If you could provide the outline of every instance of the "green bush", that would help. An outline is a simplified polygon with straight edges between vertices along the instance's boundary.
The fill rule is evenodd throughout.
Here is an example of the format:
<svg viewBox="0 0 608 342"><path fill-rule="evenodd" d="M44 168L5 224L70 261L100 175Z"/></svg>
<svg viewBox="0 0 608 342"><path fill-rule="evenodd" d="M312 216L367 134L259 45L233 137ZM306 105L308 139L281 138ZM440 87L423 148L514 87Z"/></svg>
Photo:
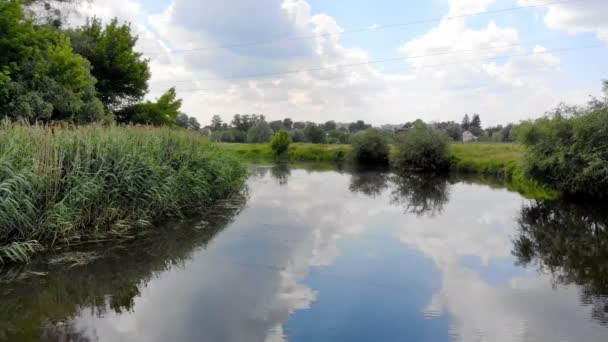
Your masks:
<svg viewBox="0 0 608 342"><path fill-rule="evenodd" d="M25 261L38 244L51 246L56 243L123 235L131 227L144 227L158 219L170 216L180 216L208 206L215 200L223 198L240 189L244 181L246 170L236 159L209 142L199 134L179 129L142 127L105 127L98 125L65 129L57 127L25 126L2 123L0 127L0 261Z"/></svg>
<svg viewBox="0 0 608 342"><path fill-rule="evenodd" d="M404 137L397 138L397 150L392 162L397 169L401 170L424 171L445 171L449 169L450 163L450 153L448 145L448 139L446 135L433 129L418 119Z"/></svg>
<svg viewBox="0 0 608 342"><path fill-rule="evenodd" d="M355 162L362 165L377 165L386 166L389 162L389 152L390 150L387 139L383 133L377 129L369 129L362 133L352 136L352 156Z"/></svg>
<svg viewBox="0 0 608 342"><path fill-rule="evenodd" d="M286 153L291 143L291 139L288 132L287 131L282 129L274 136L271 142L271 147L275 154L278 155L282 155Z"/></svg>
<svg viewBox="0 0 608 342"><path fill-rule="evenodd" d="M568 195L580 196L604 199L608 197L608 81L604 87L606 94L605 99L592 101L587 107L581 108L561 106L550 115L532 122L522 123L517 133L519 138L526 148L526 152L524 156L524 165L527 175Z"/></svg>

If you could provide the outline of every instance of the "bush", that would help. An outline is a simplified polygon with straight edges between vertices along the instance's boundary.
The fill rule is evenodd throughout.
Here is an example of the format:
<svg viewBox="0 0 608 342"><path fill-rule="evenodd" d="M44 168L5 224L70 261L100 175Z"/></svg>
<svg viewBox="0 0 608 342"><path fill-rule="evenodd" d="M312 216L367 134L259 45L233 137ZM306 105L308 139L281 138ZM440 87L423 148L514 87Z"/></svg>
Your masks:
<svg viewBox="0 0 608 342"><path fill-rule="evenodd" d="M608 198L608 83L605 83L606 96L602 101L594 100L585 108L581 108L561 106L551 115L535 121L523 123L517 133L520 140L526 148L526 152L524 156L524 165L527 175L560 191L567 195L581 196L604 199Z"/></svg>
<svg viewBox="0 0 608 342"><path fill-rule="evenodd" d="M352 148L353 146L352 154L354 161L360 164L371 165L379 165L386 166L389 162L389 147L386 136L379 129L369 129L362 133L355 135L352 139Z"/></svg>
<svg viewBox="0 0 608 342"><path fill-rule="evenodd" d="M397 139L397 152L394 158L393 163L395 167L401 170L424 171L445 171L449 168L450 162L450 154L448 144L448 139L446 135L433 129L418 119L406 135Z"/></svg>
<svg viewBox="0 0 608 342"><path fill-rule="evenodd" d="M291 142L291 139L288 132L285 130L280 130L273 138L271 142L271 147L275 154L278 155L282 155L286 153Z"/></svg>
<svg viewBox="0 0 608 342"><path fill-rule="evenodd" d="M132 227L144 227L158 219L170 216L180 216L208 206L215 200L223 198L240 189L245 178L246 171L237 159L220 150L199 134L178 129L141 127L105 127L98 125L67 129L56 127L24 126L1 123L0 129L0 261L25 261L36 248L38 242L45 245L82 239L119 236Z"/></svg>

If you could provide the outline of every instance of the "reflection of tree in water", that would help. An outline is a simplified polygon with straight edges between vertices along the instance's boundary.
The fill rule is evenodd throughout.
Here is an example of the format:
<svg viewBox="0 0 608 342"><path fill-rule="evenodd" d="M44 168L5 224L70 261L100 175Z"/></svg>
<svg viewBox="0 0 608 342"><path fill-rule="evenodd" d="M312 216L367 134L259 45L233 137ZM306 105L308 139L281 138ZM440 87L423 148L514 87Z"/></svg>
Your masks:
<svg viewBox="0 0 608 342"><path fill-rule="evenodd" d="M448 182L448 178L444 176L438 175L421 174L411 173L413 174L394 175L391 179L395 187L392 193L392 203L396 205L404 207L406 212L415 214L419 216L425 215L434 216L442 212L444 205L449 201Z"/></svg>
<svg viewBox="0 0 608 342"><path fill-rule="evenodd" d="M603 324L608 324L608 206L584 206L555 201L535 202L522 208L519 223L519 232L514 242L513 255L517 257L519 264L526 266L534 263L541 271L549 271L553 276L556 282L562 284L575 284L581 286L581 300L583 304L592 305L592 316Z"/></svg>
<svg viewBox="0 0 608 342"><path fill-rule="evenodd" d="M387 172L377 171L359 171L357 172L353 172L351 176L351 181L349 187L350 191L364 194L371 197L375 197L379 195L388 187L388 183L389 175Z"/></svg>
<svg viewBox="0 0 608 342"><path fill-rule="evenodd" d="M270 170L272 176L279 184L280 185L286 185L288 182L289 176L291 175L291 171L289 165L285 162L277 162Z"/></svg>
<svg viewBox="0 0 608 342"><path fill-rule="evenodd" d="M71 320L84 310L89 310L99 317L109 311L119 313L134 310L134 300L151 279L163 272L190 259L195 250L206 246L218 232L227 226L243 207L246 199L244 194L215 205L204 217L206 221L190 220L173 224L166 224L132 241L99 246L96 259L83 262L78 258L69 264L64 262L59 264L40 262L14 269L3 270L0 276L0 340L25 341L41 339L55 341L75 340L84 341L83 332L75 331ZM92 254L91 248L84 250L67 253L73 256ZM43 276L29 276L31 272L48 273Z"/></svg>

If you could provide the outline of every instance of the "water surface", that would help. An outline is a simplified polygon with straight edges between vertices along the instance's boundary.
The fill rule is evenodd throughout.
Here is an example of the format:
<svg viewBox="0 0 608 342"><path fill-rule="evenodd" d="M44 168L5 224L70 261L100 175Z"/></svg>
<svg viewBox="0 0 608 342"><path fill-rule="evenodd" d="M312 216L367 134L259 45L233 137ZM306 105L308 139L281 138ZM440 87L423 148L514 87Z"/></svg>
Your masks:
<svg viewBox="0 0 608 342"><path fill-rule="evenodd" d="M22 341L397 341L608 341L608 241L606 209L555 202L532 201L504 189L456 179L414 176L402 177L382 172L312 171L279 166L253 168L246 193L220 204L205 217L167 224L132 241L86 246L24 267L5 269L0 279L0 340Z"/></svg>

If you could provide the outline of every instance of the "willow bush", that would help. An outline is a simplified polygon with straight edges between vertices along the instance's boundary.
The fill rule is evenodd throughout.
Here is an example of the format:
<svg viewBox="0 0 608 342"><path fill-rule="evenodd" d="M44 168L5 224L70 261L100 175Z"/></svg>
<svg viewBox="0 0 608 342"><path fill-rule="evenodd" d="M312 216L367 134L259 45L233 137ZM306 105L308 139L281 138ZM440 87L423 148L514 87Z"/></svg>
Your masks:
<svg viewBox="0 0 608 342"><path fill-rule="evenodd" d="M209 142L203 136L187 131L168 128L134 127L105 127L98 125L70 128L18 125L4 122L0 126L0 263L11 261L27 261L34 251L59 243L124 235L130 228L148 226L156 220L173 216L182 216L210 205L214 200L224 198L241 189L244 183L246 170L236 159Z"/></svg>

